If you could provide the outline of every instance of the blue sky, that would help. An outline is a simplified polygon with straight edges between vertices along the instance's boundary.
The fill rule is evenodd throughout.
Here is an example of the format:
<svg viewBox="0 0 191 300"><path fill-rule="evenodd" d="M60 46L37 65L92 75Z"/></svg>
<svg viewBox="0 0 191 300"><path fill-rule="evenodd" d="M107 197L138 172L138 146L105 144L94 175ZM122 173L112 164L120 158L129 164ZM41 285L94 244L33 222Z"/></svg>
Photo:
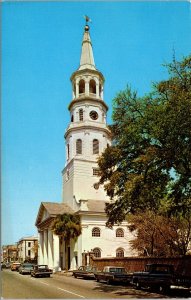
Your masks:
<svg viewBox="0 0 191 300"><path fill-rule="evenodd" d="M79 67L83 30L85 22L83 16L88 15L92 20L90 32L93 45L94 56L96 65L105 77L105 89L104 98L109 107L108 123L111 123L112 101L116 94L128 84L141 95L150 91L152 83L168 77L166 70L162 65L171 61L174 51L177 59L181 59L190 54L191 38L191 2L153 2L109 2L56 2L52 1L32 2L21 2L2 2L2 122L2 199L1 203L2 225L2 244L11 244L17 242L22 236L36 235L35 221L40 203L44 201L61 202L62 181L61 172L65 164L64 132L69 122L69 113L67 108L71 100L72 93L71 89L70 76Z"/></svg>

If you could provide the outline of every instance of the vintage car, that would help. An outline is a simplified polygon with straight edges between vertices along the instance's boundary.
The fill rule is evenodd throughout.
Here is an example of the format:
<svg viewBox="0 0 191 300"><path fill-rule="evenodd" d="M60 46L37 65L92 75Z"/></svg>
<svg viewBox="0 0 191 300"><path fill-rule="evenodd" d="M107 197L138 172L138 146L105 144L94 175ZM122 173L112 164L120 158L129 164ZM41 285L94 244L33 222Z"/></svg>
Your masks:
<svg viewBox="0 0 191 300"><path fill-rule="evenodd" d="M112 266L105 266L103 270L104 271L99 271L95 273L95 278L97 282L103 281L107 283L107 284L116 283L122 284L123 283L130 283L130 282L132 278L132 273L127 273L124 267Z"/></svg>
<svg viewBox="0 0 191 300"><path fill-rule="evenodd" d="M15 262L11 264L11 271L18 271L19 267L20 267L21 263L17 262Z"/></svg>
<svg viewBox="0 0 191 300"><path fill-rule="evenodd" d="M20 274L24 275L25 274L30 274L32 269L33 269L33 264L29 263L24 263L22 264L21 264L18 270Z"/></svg>
<svg viewBox="0 0 191 300"><path fill-rule="evenodd" d="M132 285L133 283L137 289L142 289L140 288L145 287L157 290L162 293L168 292L172 285L173 286L190 288L191 286L191 276L179 274L174 271L174 267L173 265L165 264L147 264L144 271L136 272L133 273L132 281Z"/></svg>
<svg viewBox="0 0 191 300"><path fill-rule="evenodd" d="M96 272L96 268L95 267L87 266L81 266L77 269L79 270L75 270L73 271L73 275L76 279L78 277L88 279L95 279L94 273Z"/></svg>
<svg viewBox="0 0 191 300"><path fill-rule="evenodd" d="M48 265L34 265L31 271L31 276L34 277L50 277L50 275L54 272L50 269L49 269Z"/></svg>

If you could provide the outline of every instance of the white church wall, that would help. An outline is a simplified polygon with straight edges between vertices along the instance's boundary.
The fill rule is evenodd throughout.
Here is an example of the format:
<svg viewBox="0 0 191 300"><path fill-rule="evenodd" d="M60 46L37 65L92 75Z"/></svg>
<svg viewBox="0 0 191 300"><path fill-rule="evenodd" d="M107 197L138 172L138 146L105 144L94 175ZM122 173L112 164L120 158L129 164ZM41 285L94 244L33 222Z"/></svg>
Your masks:
<svg viewBox="0 0 191 300"><path fill-rule="evenodd" d="M90 161L91 162L86 161L84 164L84 162L79 160L75 160L74 164L75 164L74 185L74 193L76 197L76 199L80 200L81 199L103 200L107 200L109 199L106 195L105 190L104 192L103 186L99 186L99 190L94 188L94 184L98 182L100 177L93 175L93 168L97 169L97 163Z"/></svg>
<svg viewBox="0 0 191 300"><path fill-rule="evenodd" d="M134 238L127 228L127 223L124 223L119 226L115 226L111 229L107 228L105 224L107 220L107 218L103 216L82 216L82 225L83 229L82 234L82 241L83 249L81 249L82 252L86 251L90 251L95 248L99 248L101 251L101 257L116 257L116 250L119 248L123 248L125 256L132 256L132 251L130 248L129 241ZM92 229L96 227L100 228L101 233L99 237L92 237ZM116 229L121 227L124 231L124 237L116 237Z"/></svg>

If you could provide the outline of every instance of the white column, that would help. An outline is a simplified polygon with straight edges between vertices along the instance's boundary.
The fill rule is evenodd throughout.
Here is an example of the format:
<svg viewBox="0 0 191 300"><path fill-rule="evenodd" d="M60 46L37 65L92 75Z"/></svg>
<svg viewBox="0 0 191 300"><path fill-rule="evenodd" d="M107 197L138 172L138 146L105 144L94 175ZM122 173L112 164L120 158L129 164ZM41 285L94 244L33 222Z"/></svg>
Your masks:
<svg viewBox="0 0 191 300"><path fill-rule="evenodd" d="M49 228L48 233L48 265L52 270L53 266L53 234L51 230Z"/></svg>
<svg viewBox="0 0 191 300"><path fill-rule="evenodd" d="M96 98L99 98L99 82L96 82Z"/></svg>
<svg viewBox="0 0 191 300"><path fill-rule="evenodd" d="M85 95L89 95L89 81L85 81Z"/></svg>
<svg viewBox="0 0 191 300"><path fill-rule="evenodd" d="M54 265L53 267L55 271L59 271L58 270L60 266L60 256L59 241L59 237L57 235L53 234L53 257Z"/></svg>
<svg viewBox="0 0 191 300"><path fill-rule="evenodd" d="M44 232L44 264L48 264L48 237L47 233L48 233L46 229Z"/></svg>
<svg viewBox="0 0 191 300"><path fill-rule="evenodd" d="M103 101L104 94L102 93L104 93L103 89L103 85L101 88L101 98Z"/></svg>
<svg viewBox="0 0 191 300"><path fill-rule="evenodd" d="M76 82L76 98L80 97L79 96L79 83Z"/></svg>
<svg viewBox="0 0 191 300"><path fill-rule="evenodd" d="M44 237L43 232L40 232L39 235L39 242L38 257L38 264L44 264Z"/></svg>

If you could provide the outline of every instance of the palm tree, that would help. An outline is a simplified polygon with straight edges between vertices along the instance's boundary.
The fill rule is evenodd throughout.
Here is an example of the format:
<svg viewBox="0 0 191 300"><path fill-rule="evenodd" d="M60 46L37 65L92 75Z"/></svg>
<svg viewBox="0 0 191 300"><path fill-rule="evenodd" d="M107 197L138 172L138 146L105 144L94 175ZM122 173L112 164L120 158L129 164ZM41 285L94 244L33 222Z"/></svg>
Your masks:
<svg viewBox="0 0 191 300"><path fill-rule="evenodd" d="M65 214L59 215L54 219L54 220L52 224L52 231L61 238L63 238L65 242L65 246L66 264L66 270L68 270L68 250L67 252L68 247L70 244L70 240L72 239L76 240L79 235L81 234L82 230L82 228L80 220L80 216L78 215L63 213Z"/></svg>

